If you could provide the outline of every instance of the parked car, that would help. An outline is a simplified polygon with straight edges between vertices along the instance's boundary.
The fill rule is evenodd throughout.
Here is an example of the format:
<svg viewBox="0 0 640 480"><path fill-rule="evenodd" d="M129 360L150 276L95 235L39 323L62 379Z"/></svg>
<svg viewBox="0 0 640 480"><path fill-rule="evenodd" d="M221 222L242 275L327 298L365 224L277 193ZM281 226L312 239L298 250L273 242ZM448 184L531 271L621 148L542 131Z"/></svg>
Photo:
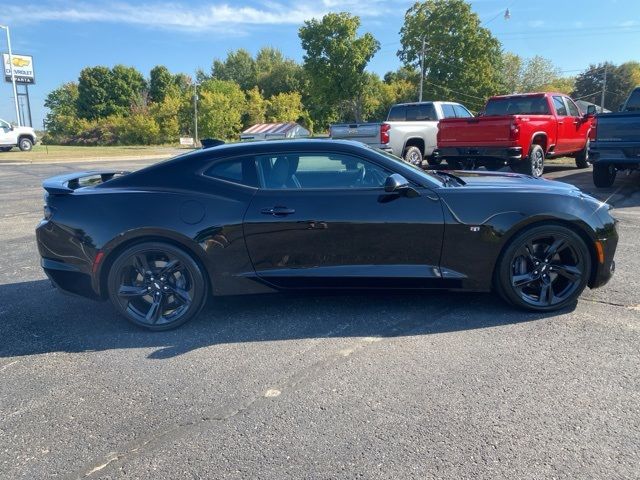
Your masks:
<svg viewBox="0 0 640 480"><path fill-rule="evenodd" d="M481 172L426 172L383 152L355 142L312 140L279 140L230 144L198 150L132 173L110 171L65 174L45 181L45 215L35 231L43 270L60 289L100 300L110 299L115 309L134 324L153 330L171 329L196 316L209 296L324 289L439 289L496 291L511 304L530 310L548 312L573 304L585 287L595 288L605 284L613 273L617 234L608 206L584 194L572 185L509 173Z"/></svg>
<svg viewBox="0 0 640 480"><path fill-rule="evenodd" d="M591 131L591 140L589 148L590 160L593 164L593 181L596 187L610 187L614 182L618 171L640 170L640 87L636 87L629 96L619 113L598 114L594 120L594 126Z"/></svg>
<svg viewBox="0 0 640 480"><path fill-rule="evenodd" d="M438 147L435 154L440 159L445 159L453 169L468 168L483 165L489 169L498 169L507 165L517 172L537 177L542 176L545 159L563 156L575 157L577 168L588 168L588 140L593 116L582 113L571 98L561 93L533 93L517 95L496 96L489 99L482 114L478 117L465 119L445 119L440 122L437 141Z"/></svg>
<svg viewBox="0 0 640 480"><path fill-rule="evenodd" d="M335 124L330 126L330 138L335 139L355 140L384 150L395 155L416 166L422 166L424 158L432 165L438 165L440 160L432 158L432 154L436 146L436 137L439 120L446 118L470 118L474 115L463 105L452 102L431 101L427 102L397 104L392 106L384 123L346 124Z"/></svg>
<svg viewBox="0 0 640 480"><path fill-rule="evenodd" d="M8 152L14 147L18 147L23 151L30 151L37 140L36 134L33 128L27 127L14 127L9 123L1 119L0 120L0 152Z"/></svg>

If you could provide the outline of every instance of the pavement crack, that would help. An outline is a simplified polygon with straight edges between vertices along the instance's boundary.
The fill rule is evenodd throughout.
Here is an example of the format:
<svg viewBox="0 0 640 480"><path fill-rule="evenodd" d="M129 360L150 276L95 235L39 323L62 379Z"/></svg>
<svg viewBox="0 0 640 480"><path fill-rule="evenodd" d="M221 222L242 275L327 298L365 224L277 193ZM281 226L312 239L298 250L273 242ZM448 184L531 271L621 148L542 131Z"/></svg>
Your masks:
<svg viewBox="0 0 640 480"><path fill-rule="evenodd" d="M307 379L316 378L332 366L345 361L354 354L380 342L384 339L407 335L424 326L425 322L432 323L436 322L451 311L451 307L443 307L434 314L427 320L420 318L406 319L391 323L377 337L361 337L357 339L357 344L348 349L348 353L343 349L330 354L325 358L287 376L279 381L274 382L272 387L242 403L205 414L191 420L178 424L171 428L151 433L144 438L132 443L129 447L120 452L112 452L104 458L87 464L74 474L68 475L67 479L79 479L88 478L108 467L112 468L115 464L140 454L145 449L161 444L166 440L179 438L185 435L191 429L210 423L226 421L256 406L273 401L283 393L297 390Z"/></svg>

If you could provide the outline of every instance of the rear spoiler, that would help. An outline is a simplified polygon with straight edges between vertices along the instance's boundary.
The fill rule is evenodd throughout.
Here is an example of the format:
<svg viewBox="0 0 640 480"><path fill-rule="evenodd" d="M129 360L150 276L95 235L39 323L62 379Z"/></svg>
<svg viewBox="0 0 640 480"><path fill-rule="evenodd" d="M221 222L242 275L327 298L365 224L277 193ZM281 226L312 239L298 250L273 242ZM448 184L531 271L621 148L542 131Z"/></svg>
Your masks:
<svg viewBox="0 0 640 480"><path fill-rule="evenodd" d="M73 193L77 189L82 187L93 186L107 181L117 176L126 175L129 171L87 171L85 172L78 172L71 174L60 175L46 179L43 183L43 187L48 193L62 195Z"/></svg>

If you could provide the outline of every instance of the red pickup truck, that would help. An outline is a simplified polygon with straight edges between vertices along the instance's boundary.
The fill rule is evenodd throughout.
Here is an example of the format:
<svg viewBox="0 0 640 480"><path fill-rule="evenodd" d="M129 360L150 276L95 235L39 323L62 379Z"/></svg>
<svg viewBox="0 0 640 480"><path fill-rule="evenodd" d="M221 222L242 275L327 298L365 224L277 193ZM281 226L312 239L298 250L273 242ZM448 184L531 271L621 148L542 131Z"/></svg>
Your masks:
<svg viewBox="0 0 640 480"><path fill-rule="evenodd" d="M542 175L545 159L563 156L574 157L579 168L586 168L588 164L589 131L592 124L593 115L583 114L572 99L562 93L532 93L490 97L481 116L470 118L449 118L440 121L437 137L437 148L434 153L435 158L444 159L453 169L470 168L483 165L488 169L498 169L508 164L514 171L538 177Z"/></svg>

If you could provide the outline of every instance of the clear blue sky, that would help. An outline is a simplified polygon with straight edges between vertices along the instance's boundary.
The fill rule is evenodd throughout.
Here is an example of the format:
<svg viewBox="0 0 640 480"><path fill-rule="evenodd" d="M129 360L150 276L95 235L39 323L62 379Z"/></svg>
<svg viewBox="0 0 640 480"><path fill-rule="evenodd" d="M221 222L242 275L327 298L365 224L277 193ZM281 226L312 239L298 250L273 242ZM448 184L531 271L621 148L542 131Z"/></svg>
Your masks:
<svg viewBox="0 0 640 480"><path fill-rule="evenodd" d="M383 45L370 64L369 70L382 74L399 66L396 54L399 44L399 33L405 11L414 2L402 0L232 0L222 1L150 0L86 1L56 0L22 0L18 2L4 2L0 10L0 23L11 26L13 52L33 55L38 84L30 87L35 126L41 127L45 111L42 103L48 92L64 82L75 80L84 66L124 64L134 66L146 75L154 65L165 64L171 71L192 74L199 66L208 71L213 58L225 56L229 49L243 48L255 53L264 44L277 47L290 57L301 61L303 54L296 32L304 20L332 11L348 11L362 17L362 30L371 32ZM541 55L550 59L569 76L591 64L607 60L619 63L629 60L640 60L640 0L476 0L471 2L473 9L503 44L504 49L526 57ZM0 87L0 117L10 121L15 119L10 83L1 82ZM512 14L508 22L502 16L507 7ZM6 51L5 39L0 35L0 50Z"/></svg>

